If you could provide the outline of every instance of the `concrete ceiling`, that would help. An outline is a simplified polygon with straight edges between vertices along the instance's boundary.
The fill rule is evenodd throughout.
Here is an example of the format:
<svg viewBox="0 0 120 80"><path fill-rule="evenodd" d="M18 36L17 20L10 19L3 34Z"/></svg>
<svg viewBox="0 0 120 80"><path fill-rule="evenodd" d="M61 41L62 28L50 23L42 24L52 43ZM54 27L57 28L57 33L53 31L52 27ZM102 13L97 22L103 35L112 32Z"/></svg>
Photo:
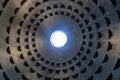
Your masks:
<svg viewBox="0 0 120 80"><path fill-rule="evenodd" d="M120 80L120 0L0 0L0 80ZM52 32L59 29L66 32L68 36L68 43L63 48L57 49L51 46L49 39Z"/></svg>

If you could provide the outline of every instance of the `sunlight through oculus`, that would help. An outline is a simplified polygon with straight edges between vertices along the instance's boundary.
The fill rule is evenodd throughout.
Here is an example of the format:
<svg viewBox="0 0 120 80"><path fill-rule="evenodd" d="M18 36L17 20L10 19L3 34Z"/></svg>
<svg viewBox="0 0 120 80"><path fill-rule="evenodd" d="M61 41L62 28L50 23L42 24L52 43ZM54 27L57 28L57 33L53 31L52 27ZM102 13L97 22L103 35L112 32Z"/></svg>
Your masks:
<svg viewBox="0 0 120 80"><path fill-rule="evenodd" d="M60 30L56 30L58 31L55 31L51 34L50 41L52 45L53 46L57 48L60 48L64 46L67 42L67 37L66 33Z"/></svg>

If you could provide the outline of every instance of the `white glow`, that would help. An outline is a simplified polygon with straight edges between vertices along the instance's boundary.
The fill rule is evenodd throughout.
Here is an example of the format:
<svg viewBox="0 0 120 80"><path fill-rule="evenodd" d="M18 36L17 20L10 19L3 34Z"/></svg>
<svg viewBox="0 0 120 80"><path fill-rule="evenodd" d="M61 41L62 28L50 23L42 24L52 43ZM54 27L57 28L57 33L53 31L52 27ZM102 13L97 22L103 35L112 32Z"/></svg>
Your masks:
<svg viewBox="0 0 120 80"><path fill-rule="evenodd" d="M50 41L53 46L59 48L64 46L67 42L67 38L66 34L62 31L60 30L56 30L58 31L55 31L51 34Z"/></svg>

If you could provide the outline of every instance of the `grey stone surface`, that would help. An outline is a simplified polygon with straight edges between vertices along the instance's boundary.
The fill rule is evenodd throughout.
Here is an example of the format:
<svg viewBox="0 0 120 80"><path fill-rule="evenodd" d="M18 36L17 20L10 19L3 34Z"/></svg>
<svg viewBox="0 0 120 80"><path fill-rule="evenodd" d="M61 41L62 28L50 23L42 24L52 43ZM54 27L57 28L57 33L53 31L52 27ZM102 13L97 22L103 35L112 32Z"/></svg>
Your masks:
<svg viewBox="0 0 120 80"><path fill-rule="evenodd" d="M120 0L0 0L0 80L120 80ZM68 37L68 43L62 48L58 49L53 47L50 43L49 39L52 32L59 29L66 31Z"/></svg>

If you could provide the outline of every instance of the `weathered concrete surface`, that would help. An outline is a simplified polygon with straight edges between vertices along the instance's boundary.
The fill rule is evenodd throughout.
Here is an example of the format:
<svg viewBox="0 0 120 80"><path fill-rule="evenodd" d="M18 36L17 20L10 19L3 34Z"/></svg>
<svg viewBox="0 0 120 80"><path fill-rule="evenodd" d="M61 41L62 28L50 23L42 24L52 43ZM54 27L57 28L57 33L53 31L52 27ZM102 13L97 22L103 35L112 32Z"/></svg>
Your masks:
<svg viewBox="0 0 120 80"><path fill-rule="evenodd" d="M0 80L120 80L120 0L0 0ZM66 31L69 38L69 40L66 46L60 49L56 49L52 47L49 41L50 34L56 29L60 29Z"/></svg>

